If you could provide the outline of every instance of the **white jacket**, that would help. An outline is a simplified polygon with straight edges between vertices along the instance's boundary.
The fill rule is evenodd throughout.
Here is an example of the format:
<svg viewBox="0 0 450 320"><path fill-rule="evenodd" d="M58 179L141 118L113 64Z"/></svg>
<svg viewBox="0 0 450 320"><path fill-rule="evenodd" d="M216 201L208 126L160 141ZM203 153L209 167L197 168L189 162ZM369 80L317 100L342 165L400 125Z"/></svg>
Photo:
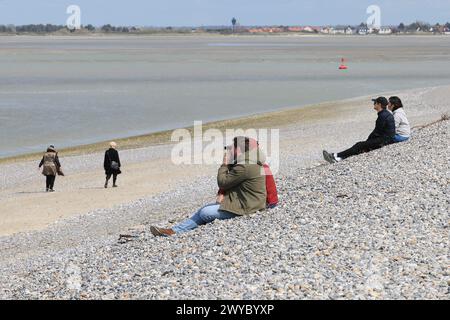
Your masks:
<svg viewBox="0 0 450 320"><path fill-rule="evenodd" d="M395 122L396 134L406 137L410 137L411 132L410 125L405 113L404 108L399 108L393 112Z"/></svg>

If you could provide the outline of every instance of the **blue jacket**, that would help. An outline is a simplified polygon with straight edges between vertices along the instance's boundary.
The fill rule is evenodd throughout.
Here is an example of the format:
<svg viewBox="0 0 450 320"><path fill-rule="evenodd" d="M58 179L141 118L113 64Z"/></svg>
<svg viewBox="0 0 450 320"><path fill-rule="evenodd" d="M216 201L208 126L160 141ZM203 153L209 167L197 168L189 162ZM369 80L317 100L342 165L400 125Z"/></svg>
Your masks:
<svg viewBox="0 0 450 320"><path fill-rule="evenodd" d="M378 113L378 117L376 121L376 127L370 135L368 139L369 140L378 138L382 138L386 144L392 143L393 139L395 135L395 122L394 117L392 113L385 109Z"/></svg>

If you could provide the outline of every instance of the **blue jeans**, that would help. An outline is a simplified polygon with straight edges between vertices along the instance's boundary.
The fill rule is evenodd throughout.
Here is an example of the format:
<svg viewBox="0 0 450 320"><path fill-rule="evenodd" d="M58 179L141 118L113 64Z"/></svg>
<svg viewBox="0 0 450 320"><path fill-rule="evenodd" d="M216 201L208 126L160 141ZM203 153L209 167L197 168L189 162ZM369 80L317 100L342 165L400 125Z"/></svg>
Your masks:
<svg viewBox="0 0 450 320"><path fill-rule="evenodd" d="M190 231L195 229L200 226L211 222L217 219L220 220L226 220L238 217L238 215L225 211L219 210L220 206L219 204L211 204L202 208L190 218L172 228L176 233L182 233Z"/></svg>
<svg viewBox="0 0 450 320"><path fill-rule="evenodd" d="M403 142L409 140L409 137L407 137L396 134L394 138L394 142L396 143Z"/></svg>

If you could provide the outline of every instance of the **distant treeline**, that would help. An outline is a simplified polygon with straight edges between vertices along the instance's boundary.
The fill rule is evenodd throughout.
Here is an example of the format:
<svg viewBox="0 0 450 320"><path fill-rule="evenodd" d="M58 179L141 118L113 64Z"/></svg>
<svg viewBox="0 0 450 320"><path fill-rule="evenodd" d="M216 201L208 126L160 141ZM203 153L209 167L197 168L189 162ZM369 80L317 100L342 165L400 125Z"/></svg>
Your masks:
<svg viewBox="0 0 450 320"><path fill-rule="evenodd" d="M77 30L69 30L65 25L41 24L33 24L16 26L14 25L0 25L0 33L18 34L29 33L45 34L59 32L68 33L66 32L101 33L141 33L145 34L150 33L185 33L192 32L193 28L185 27L146 27L124 26L115 26L108 24L98 27L91 24L81 26L81 29Z"/></svg>
<svg viewBox="0 0 450 320"><path fill-rule="evenodd" d="M30 24L28 25L22 25L18 26L12 25L0 25L0 33L52 33L60 31L73 32L63 25L43 24ZM139 28L133 27L113 26L109 24L99 27L95 27L91 24L85 26L81 26L81 30L89 32L117 33L121 33L138 32Z"/></svg>
<svg viewBox="0 0 450 320"><path fill-rule="evenodd" d="M65 26L59 25L45 24L47 25L41 24L38 25L32 24L28 25L23 25L19 26L9 25L0 25L0 32L5 33L24 33L28 32L41 33L49 33L57 31L62 29L66 27Z"/></svg>
<svg viewBox="0 0 450 320"><path fill-rule="evenodd" d="M216 27L200 27L196 28L186 27L164 27L158 28L154 27L116 26L108 24L98 27L89 24L81 27L81 30L76 30L76 32L94 33L179 33L199 32L218 33L243 32L248 32L248 27L240 26L237 30L226 26ZM45 34L59 32L75 32L74 30L69 30L65 25L41 24L33 24L16 26L14 25L0 25L0 33L20 34L27 33L32 33ZM450 30L450 22L443 24L438 23L433 25L429 23L419 21L406 25L408 24L400 23L397 27L392 26L392 30L394 33L399 32L405 33L426 32L446 31ZM359 28L367 26L365 23L360 23ZM288 27L284 26L280 26L279 28L288 30ZM354 28L357 29L356 25Z"/></svg>

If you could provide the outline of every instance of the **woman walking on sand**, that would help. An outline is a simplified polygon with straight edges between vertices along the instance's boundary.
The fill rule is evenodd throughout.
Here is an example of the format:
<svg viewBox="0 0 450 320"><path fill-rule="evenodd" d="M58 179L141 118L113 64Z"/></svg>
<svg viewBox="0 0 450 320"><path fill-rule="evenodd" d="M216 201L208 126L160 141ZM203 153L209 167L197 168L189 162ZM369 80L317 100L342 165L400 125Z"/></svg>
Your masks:
<svg viewBox="0 0 450 320"><path fill-rule="evenodd" d="M116 142L111 142L110 144L110 148L105 152L104 165L105 172L106 176L106 179L104 187L108 189L108 184L111 177L112 175L113 179L113 188L117 187L116 180L117 182L117 175L122 173L120 169L121 165L118 151L116 150L117 146Z"/></svg>
<svg viewBox="0 0 450 320"><path fill-rule="evenodd" d="M54 185L57 173L62 175L61 166L59 160L57 151L53 145L48 147L48 148L41 161L39 165L39 170L42 166L43 168L42 174L46 176L46 192L54 192Z"/></svg>

